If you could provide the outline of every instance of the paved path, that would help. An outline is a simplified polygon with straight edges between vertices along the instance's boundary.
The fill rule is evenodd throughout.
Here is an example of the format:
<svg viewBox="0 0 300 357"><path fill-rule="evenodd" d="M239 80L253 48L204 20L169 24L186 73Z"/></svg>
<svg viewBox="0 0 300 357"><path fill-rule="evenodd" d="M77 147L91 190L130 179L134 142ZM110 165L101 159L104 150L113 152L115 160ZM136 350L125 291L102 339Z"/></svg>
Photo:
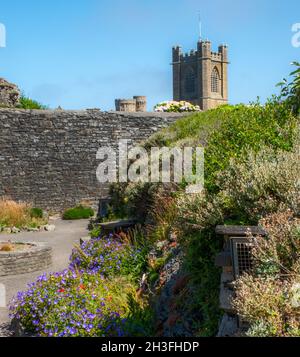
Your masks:
<svg viewBox="0 0 300 357"><path fill-rule="evenodd" d="M69 259L74 243L79 243L80 238L88 235L87 227L89 220L68 221L56 220L54 221L50 221L49 224L54 224L56 227L55 231L51 232L23 232L15 235L9 234L0 234L0 241L5 241L9 239L12 241L30 241L45 242L51 246L53 250L53 259L52 266L45 272L55 272L63 270L68 266ZM12 297L19 291L26 290L27 284L33 281L45 271L36 272L14 276L0 277L0 283L5 285L6 289L6 300L8 304ZM5 334L3 326L9 322L8 313L8 308L0 308L0 336Z"/></svg>

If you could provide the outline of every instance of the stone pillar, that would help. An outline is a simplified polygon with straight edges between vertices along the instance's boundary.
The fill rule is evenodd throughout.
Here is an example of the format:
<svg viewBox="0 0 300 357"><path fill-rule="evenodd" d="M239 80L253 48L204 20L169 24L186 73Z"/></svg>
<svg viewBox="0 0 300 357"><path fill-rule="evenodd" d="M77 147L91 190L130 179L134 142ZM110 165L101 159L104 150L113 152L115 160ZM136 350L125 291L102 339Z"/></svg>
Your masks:
<svg viewBox="0 0 300 357"><path fill-rule="evenodd" d="M211 86L211 42L207 40L208 41L200 41L198 44L199 60L201 63L200 67L201 69L202 88L201 93L200 102L199 104L202 110L206 110L210 109Z"/></svg>
<svg viewBox="0 0 300 357"><path fill-rule="evenodd" d="M136 100L136 111L139 112L146 112L147 110L147 97L145 96L134 96L133 99Z"/></svg>
<svg viewBox="0 0 300 357"><path fill-rule="evenodd" d="M228 101L228 57L228 48L226 45L222 45L220 46L219 47L219 52L222 56L222 74L221 72L222 80L222 96L225 101Z"/></svg>

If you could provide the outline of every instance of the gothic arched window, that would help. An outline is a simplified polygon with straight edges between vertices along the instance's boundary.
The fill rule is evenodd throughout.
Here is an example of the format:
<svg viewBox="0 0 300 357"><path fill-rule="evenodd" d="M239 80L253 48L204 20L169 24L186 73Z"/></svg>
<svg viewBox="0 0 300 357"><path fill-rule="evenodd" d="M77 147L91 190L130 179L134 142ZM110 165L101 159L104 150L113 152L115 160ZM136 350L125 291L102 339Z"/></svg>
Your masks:
<svg viewBox="0 0 300 357"><path fill-rule="evenodd" d="M218 93L219 91L220 82L220 78L219 73L216 67L214 67L211 74L211 92Z"/></svg>
<svg viewBox="0 0 300 357"><path fill-rule="evenodd" d="M194 93L195 91L195 74L193 69L189 67L187 71L186 70L185 79L185 92L188 93Z"/></svg>

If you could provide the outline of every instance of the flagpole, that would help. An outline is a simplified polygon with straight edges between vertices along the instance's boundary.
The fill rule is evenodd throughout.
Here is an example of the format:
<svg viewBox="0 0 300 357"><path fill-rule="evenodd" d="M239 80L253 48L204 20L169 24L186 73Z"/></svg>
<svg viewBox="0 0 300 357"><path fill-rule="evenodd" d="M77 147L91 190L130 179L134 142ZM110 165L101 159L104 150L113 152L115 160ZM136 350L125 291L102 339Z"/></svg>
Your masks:
<svg viewBox="0 0 300 357"><path fill-rule="evenodd" d="M198 15L199 29L199 41L203 40L202 39L202 24L200 11Z"/></svg>

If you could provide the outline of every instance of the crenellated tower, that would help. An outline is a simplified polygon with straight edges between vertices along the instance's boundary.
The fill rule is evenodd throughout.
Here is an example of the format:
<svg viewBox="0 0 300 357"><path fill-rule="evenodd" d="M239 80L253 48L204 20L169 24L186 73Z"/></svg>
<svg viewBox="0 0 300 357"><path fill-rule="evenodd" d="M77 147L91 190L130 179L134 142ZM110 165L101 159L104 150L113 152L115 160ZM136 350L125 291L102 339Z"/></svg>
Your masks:
<svg viewBox="0 0 300 357"><path fill-rule="evenodd" d="M203 41L198 42L196 51L193 50L184 55L180 46L173 47L172 52L173 80L173 99L177 101L184 100L200 106L204 110L211 109L228 102L228 49L226 45L220 45L217 52L213 52L211 46L211 42L207 40Z"/></svg>

